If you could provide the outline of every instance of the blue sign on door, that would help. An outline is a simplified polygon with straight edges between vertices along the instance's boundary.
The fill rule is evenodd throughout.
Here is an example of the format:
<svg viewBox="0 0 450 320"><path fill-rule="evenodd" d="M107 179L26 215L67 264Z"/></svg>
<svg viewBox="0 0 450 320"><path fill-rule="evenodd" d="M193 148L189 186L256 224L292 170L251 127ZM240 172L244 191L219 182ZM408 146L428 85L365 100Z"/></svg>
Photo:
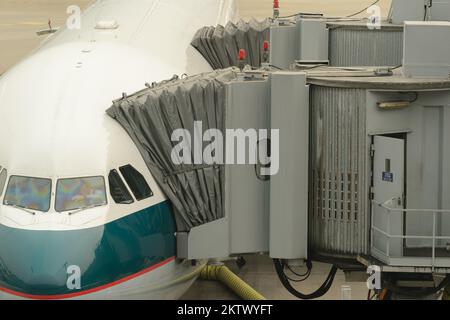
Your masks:
<svg viewBox="0 0 450 320"><path fill-rule="evenodd" d="M382 180L386 182L390 182L393 183L394 178L394 174L390 172L383 172L382 179Z"/></svg>

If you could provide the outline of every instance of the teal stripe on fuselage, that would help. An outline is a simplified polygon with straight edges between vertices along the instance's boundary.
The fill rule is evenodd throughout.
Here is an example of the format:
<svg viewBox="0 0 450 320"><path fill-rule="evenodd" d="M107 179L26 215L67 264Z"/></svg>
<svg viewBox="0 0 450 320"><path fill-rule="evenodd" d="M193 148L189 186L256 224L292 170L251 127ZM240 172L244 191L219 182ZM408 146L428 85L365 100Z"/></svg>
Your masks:
<svg viewBox="0 0 450 320"><path fill-rule="evenodd" d="M10 228L0 224L0 286L18 292L35 295L59 295L92 289L116 281L150 267L176 255L175 225L170 202L164 202L99 227L81 230L67 231L33 231ZM81 271L81 290L71 290L67 289L68 271L69 266L78 266Z"/></svg>

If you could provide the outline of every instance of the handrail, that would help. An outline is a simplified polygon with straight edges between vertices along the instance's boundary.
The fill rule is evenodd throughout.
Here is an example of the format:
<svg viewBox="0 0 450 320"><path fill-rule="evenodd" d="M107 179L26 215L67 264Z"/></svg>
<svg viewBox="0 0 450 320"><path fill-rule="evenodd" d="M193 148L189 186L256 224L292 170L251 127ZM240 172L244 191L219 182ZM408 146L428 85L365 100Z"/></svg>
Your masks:
<svg viewBox="0 0 450 320"><path fill-rule="evenodd" d="M381 203L375 200L371 200L373 204L385 210L385 214L387 217L386 230L383 230L375 226L373 216L372 219L371 226L371 230L378 233L383 235L387 238L386 245L386 252L384 253L388 258L390 257L391 241L393 239L415 239L432 240L432 257L431 255L432 263L432 268L435 269L436 259L436 242L439 240L450 240L450 236L437 236L437 214L450 214L450 210L444 209L413 209L393 208L387 205L390 201L391 203L399 198L392 198L385 202ZM433 228L432 235L428 236L406 235L395 235L391 234L391 217L393 216L388 213L401 213L405 214L414 213L418 213L433 214ZM373 232L372 234L372 244L373 242Z"/></svg>
<svg viewBox="0 0 450 320"><path fill-rule="evenodd" d="M429 213L427 214L434 213L450 213L450 209L413 209L393 208L388 206L385 204L397 198L393 198L383 203L381 203L375 200L371 201L378 206L383 208L391 212L415 213Z"/></svg>

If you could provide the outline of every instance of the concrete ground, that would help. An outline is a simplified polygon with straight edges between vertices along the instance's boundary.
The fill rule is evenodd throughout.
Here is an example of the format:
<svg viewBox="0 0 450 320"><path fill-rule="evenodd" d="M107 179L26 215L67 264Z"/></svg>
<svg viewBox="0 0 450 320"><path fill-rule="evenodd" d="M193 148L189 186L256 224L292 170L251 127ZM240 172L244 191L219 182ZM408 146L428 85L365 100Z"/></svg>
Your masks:
<svg viewBox="0 0 450 320"><path fill-rule="evenodd" d="M269 300L287 300L296 299L283 287L276 274L271 259L265 256L252 255L246 257L247 263L240 271L234 262L227 264L233 272L238 275L251 286ZM181 298L187 300L229 300L237 299L236 295L218 282L212 281L197 280L193 287ZM351 300L366 300L368 291L367 287L365 282L346 283L343 271L339 271L336 276L335 280L332 287L328 293L318 300L341 300L341 296L342 286L351 286ZM314 262L312 274L308 280L299 284L293 284L300 292L307 294L314 292L323 284L329 273L331 266L326 264ZM303 273L305 269L302 268L297 271Z"/></svg>
<svg viewBox="0 0 450 320"><path fill-rule="evenodd" d="M36 31L47 27L48 19L51 19L53 26L63 25L67 17L66 8L70 5L78 5L84 9L91 0L0 0L0 74L22 59L38 46L42 38L36 37ZM271 261L263 256L248 257L248 264L241 270L232 269L240 276L269 299L290 299L294 298L284 289L275 274ZM371 4L374 0L280 0L282 16L298 12L321 12L331 16L344 16L354 13ZM183 298L188 299L236 299L234 295L218 283L199 280ZM238 0L239 7L242 17L246 19L251 17L262 18L271 15L272 0ZM341 286L346 285L352 286L352 299L366 299L367 293L365 283L356 283L346 284L343 273L339 272L333 286L328 294L322 299L341 299ZM298 286L303 292L311 292L315 290L323 283L329 272L330 266L324 264L316 263L310 279ZM385 16L390 4L390 0L381 0L380 4L383 10Z"/></svg>

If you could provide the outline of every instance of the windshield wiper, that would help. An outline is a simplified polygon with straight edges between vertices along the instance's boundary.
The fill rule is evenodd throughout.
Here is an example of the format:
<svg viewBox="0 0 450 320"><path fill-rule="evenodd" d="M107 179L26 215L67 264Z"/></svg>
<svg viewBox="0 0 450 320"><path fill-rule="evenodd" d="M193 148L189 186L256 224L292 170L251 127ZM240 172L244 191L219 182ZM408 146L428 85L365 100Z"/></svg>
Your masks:
<svg viewBox="0 0 450 320"><path fill-rule="evenodd" d="M5 205L12 207L16 209L18 209L28 213L34 216L36 215L36 213L30 210L20 206L13 204L5 203Z"/></svg>
<svg viewBox="0 0 450 320"><path fill-rule="evenodd" d="M98 207L104 206L106 204L102 204L98 205L94 205L78 209L72 212L69 212L69 216L79 213L86 210L92 209Z"/></svg>

